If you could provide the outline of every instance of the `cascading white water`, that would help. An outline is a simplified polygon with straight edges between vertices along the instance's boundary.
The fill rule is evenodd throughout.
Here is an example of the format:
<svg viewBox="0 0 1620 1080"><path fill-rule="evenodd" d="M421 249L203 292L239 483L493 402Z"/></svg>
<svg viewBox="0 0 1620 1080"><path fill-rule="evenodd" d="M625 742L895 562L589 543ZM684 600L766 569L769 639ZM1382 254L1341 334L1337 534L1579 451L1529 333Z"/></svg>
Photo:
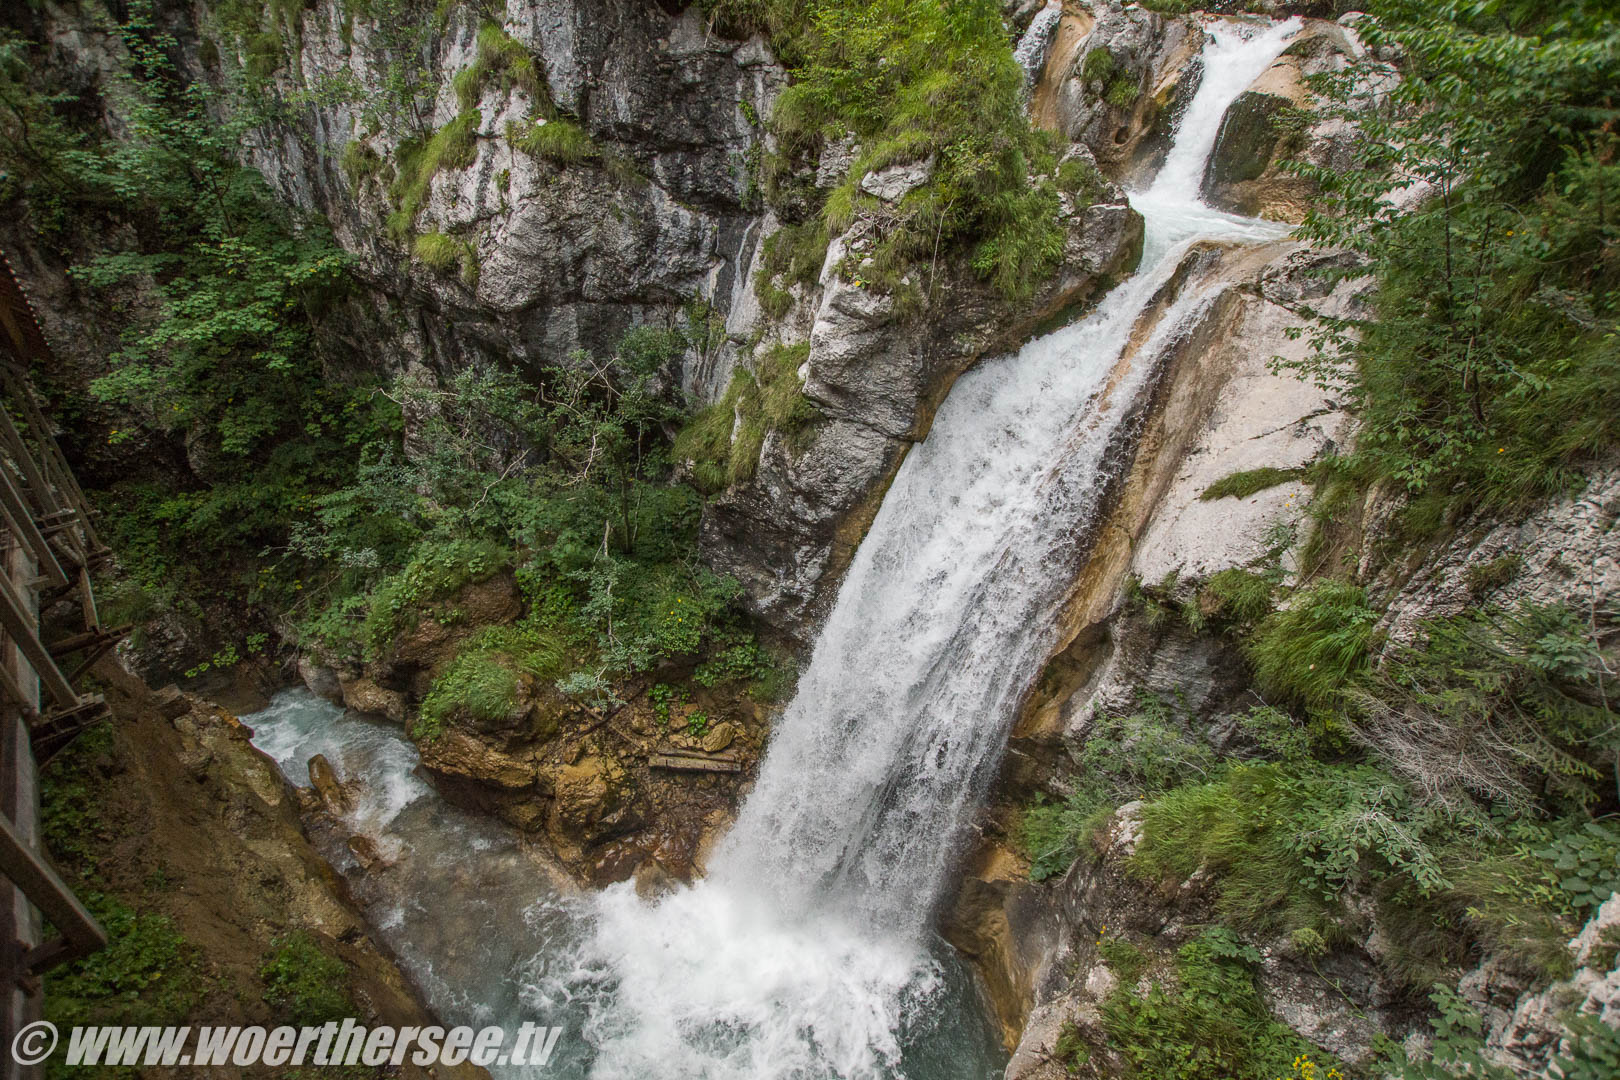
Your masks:
<svg viewBox="0 0 1620 1080"><path fill-rule="evenodd" d="M928 438L910 452L858 552L790 705L779 721L754 791L701 883L648 906L625 885L604 893L589 958L601 974L607 999L590 1032L599 1049L593 1077L737 1078L915 1075L906 1059L907 1031L939 992L943 976L929 946L931 919L965 823L995 768L1016 706L1051 648L1055 612L1107 483L1106 458L1125 433L1152 357L1207 298L1195 294L1178 299L1131 359L1130 348L1141 314L1172 274L1186 245L1199 238L1258 239L1279 235L1277 227L1212 211L1199 196L1200 183L1224 110L1278 55L1298 22L1270 25L1216 23L1204 54L1204 76L1159 179L1133 201L1148 219L1143 268L1084 320L963 375L941 407Z"/></svg>
<svg viewBox="0 0 1620 1080"><path fill-rule="evenodd" d="M995 770L1014 711L1052 645L1054 617L1107 484L1110 456L1127 439L1153 360L1209 299L1195 291L1180 297L1146 331L1142 317L1197 239L1260 240L1280 235L1279 227L1210 210L1198 193L1224 110L1278 54L1298 24L1213 23L1200 84L1158 180L1131 199L1148 220L1142 268L1083 320L964 374L940 409L928 438L910 452L857 554L790 706L778 723L754 791L703 880L649 905L624 884L578 906L503 870L487 878L498 901L474 919L488 931L465 949L415 897L448 862L412 870L382 913L402 925L386 931L443 1012L499 1022L539 1019L568 1026L563 1064L546 1073L611 1080L811 1080L823 1077L987 1078L999 1071L993 1037L960 962L929 930L966 822ZM425 801L402 779L409 756L384 748L377 811L391 830L406 829ZM261 735L293 776L327 729L318 721L277 717L272 709ZM413 833L401 848L475 834L460 819ZM496 1006L453 991L456 977L499 987ZM500 963L488 953L489 939L525 951L516 963ZM413 940L437 933L442 955Z"/></svg>

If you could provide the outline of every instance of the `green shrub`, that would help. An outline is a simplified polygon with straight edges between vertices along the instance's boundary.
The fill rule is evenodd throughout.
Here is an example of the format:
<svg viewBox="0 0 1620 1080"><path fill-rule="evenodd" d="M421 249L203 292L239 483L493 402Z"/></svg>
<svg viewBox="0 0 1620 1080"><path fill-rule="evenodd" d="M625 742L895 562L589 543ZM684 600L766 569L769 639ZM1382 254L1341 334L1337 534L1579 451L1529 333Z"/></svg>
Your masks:
<svg viewBox="0 0 1620 1080"><path fill-rule="evenodd" d="M459 267L465 253L463 242L447 233L435 231L417 235L412 244L412 254L418 261L435 270L445 272Z"/></svg>
<svg viewBox="0 0 1620 1080"><path fill-rule="evenodd" d="M1465 568L1464 579L1471 595L1478 597L1507 585L1523 571L1523 557L1515 552L1509 552L1482 563L1472 564Z"/></svg>
<svg viewBox="0 0 1620 1080"><path fill-rule="evenodd" d="M776 662L751 634L720 648L694 669L692 680L702 686L711 688L729 682L771 680L775 675Z"/></svg>
<svg viewBox="0 0 1620 1080"><path fill-rule="evenodd" d="M753 477L767 433L777 431L791 454L801 451L821 414L803 394L799 370L809 356L809 344L788 346L777 343L768 347L756 362L756 374L738 367L724 396L692 418L676 437L673 450L676 457L694 462L694 477L700 488L714 492Z"/></svg>
<svg viewBox="0 0 1620 1080"><path fill-rule="evenodd" d="M780 318L788 313L793 299L789 287L793 285L814 286L819 279L829 244L828 232L820 220L813 219L796 225L785 225L763 240L760 268L756 273L755 290L766 313L773 318Z"/></svg>
<svg viewBox="0 0 1620 1080"><path fill-rule="evenodd" d="M1053 1047L1053 1055L1071 1075L1077 1074L1090 1060L1090 1052L1087 1048L1085 1037L1073 1020L1066 1020L1060 1028L1058 1037Z"/></svg>
<svg viewBox="0 0 1620 1080"><path fill-rule="evenodd" d="M452 78L452 84L460 109L467 110L477 106L490 77L498 74L505 89L520 88L533 100L541 113L550 117L554 110L539 67L530 51L498 24L491 22L482 25L477 36L475 62Z"/></svg>
<svg viewBox="0 0 1620 1080"><path fill-rule="evenodd" d="M1269 467L1264 467L1231 474L1215 482L1200 495L1200 500L1209 501L1227 497L1245 498L1259 491L1299 479L1305 475L1306 470L1298 468L1284 469Z"/></svg>
<svg viewBox="0 0 1620 1080"><path fill-rule="evenodd" d="M1100 933L1098 943L1098 953L1122 986L1134 987L1147 967L1148 960L1142 949L1122 936L1108 936L1105 926Z"/></svg>
<svg viewBox="0 0 1620 1080"><path fill-rule="evenodd" d="M1118 69L1118 63L1111 51L1103 47L1098 47L1089 52L1082 64L1082 77L1086 82L1106 83L1113 78Z"/></svg>
<svg viewBox="0 0 1620 1080"><path fill-rule="evenodd" d="M1122 717L1096 710L1078 759L1081 773L1063 802L1052 802L1041 796L1026 810L1021 825L1023 846L1031 864L1031 879L1039 881L1064 871L1083 850L1086 842L1107 821L1114 808L1127 801L1163 793L1186 781L1207 778L1215 767L1215 755L1207 744L1189 735L1163 699L1146 693L1139 695L1134 711Z"/></svg>
<svg viewBox="0 0 1620 1080"><path fill-rule="evenodd" d="M175 928L167 916L138 912L111 896L91 892L82 898L107 932L109 942L104 949L47 974L44 979L44 1015L58 1025L113 1024L166 1026L183 1022L200 1003L206 988L197 951Z"/></svg>
<svg viewBox="0 0 1620 1080"><path fill-rule="evenodd" d="M1082 852L1085 839L1105 822L1111 808L1101 802L1087 789L1058 802L1039 795L1024 811L1019 824L1019 838L1031 866L1030 879L1039 882L1064 873Z"/></svg>
<svg viewBox="0 0 1620 1080"><path fill-rule="evenodd" d="M100 757L113 753L113 731L110 723L101 723L87 730L60 752L40 774L40 818L42 838L53 859L71 873L93 873L96 845L111 839L111 834L101 814L97 794L100 787L93 763Z"/></svg>
<svg viewBox="0 0 1620 1080"><path fill-rule="evenodd" d="M285 45L280 34L273 32L264 32L255 35L247 42L244 51L244 69L251 79L262 81L268 78L283 66L286 56Z"/></svg>
<svg viewBox="0 0 1620 1080"><path fill-rule="evenodd" d="M358 190L366 180L378 178L383 171L384 163L379 154L367 143L360 139L352 139L345 145L341 160L341 167L352 188Z"/></svg>
<svg viewBox="0 0 1620 1080"><path fill-rule="evenodd" d="M1127 109L1134 105L1140 96L1139 88L1135 80L1127 77L1119 77L1112 81L1108 86L1104 94L1104 100L1110 105L1118 109Z"/></svg>
<svg viewBox="0 0 1620 1080"><path fill-rule="evenodd" d="M1620 889L1620 829L1613 824L1586 821L1579 828L1564 832L1535 854L1551 863L1553 869L1559 873L1558 885L1579 918L1586 918Z"/></svg>
<svg viewBox="0 0 1620 1080"><path fill-rule="evenodd" d="M262 960L259 975L264 985L264 999L278 1019L299 1026L314 1026L356 1015L356 1010L348 985L348 970L342 962L328 953L308 932L298 930L277 938Z"/></svg>
<svg viewBox="0 0 1620 1080"><path fill-rule="evenodd" d="M1150 802L1144 809L1142 839L1132 865L1149 876L1183 880L1206 866L1220 879L1218 907L1224 919L1241 928L1289 931L1304 926L1331 931L1347 889L1365 879L1406 878L1427 895L1448 886L1436 849L1425 839L1442 826L1442 814L1415 804L1406 789L1387 774L1368 766L1238 764L1216 782L1182 786Z"/></svg>
<svg viewBox="0 0 1620 1080"><path fill-rule="evenodd" d="M381 652L389 646L400 631L422 614L422 604L450 595L466 585L486 579L511 565L512 553L490 542L458 540L422 544L414 551L411 561L399 572L383 580L368 596L366 614L359 636L368 653Z"/></svg>
<svg viewBox="0 0 1620 1080"><path fill-rule="evenodd" d="M1339 76L1318 79L1316 89L1361 130L1351 162L1322 167L1297 162L1292 169L1320 187L1301 232L1304 238L1364 255L1344 276L1363 277L1376 288L1365 318L1321 319L1313 350L1291 367L1335 389L1359 414L1355 457L1375 474L1408 490L1427 512L1407 523L1437 529L1453 515L1477 508L1517 509L1579 488L1586 468L1620 442L1620 266L1610 256L1620 164L1602 90L1620 76L1620 54L1613 45L1613 14L1603 5L1439 5L1397 0L1362 27L1375 54L1387 46L1403 55L1403 77L1379 110L1366 109L1366 77L1376 78L1372 57ZM1438 196L1397 209L1381 199L1392 175L1421 176Z"/></svg>
<svg viewBox="0 0 1620 1080"><path fill-rule="evenodd" d="M1248 961L1225 953L1240 952L1213 932L1178 949L1173 975L1155 980L1144 995L1123 980L1102 1004L1103 1025L1112 1047L1123 1055L1138 1074L1158 1080L1207 1080L1211 1077L1229 1077L1235 1080L1271 1080L1293 1071L1292 1064L1302 1055L1315 1055L1331 1068L1333 1059L1270 1017Z"/></svg>
<svg viewBox="0 0 1620 1080"><path fill-rule="evenodd" d="M1543 809L1559 815L1613 795L1612 764L1620 745L1615 713L1603 688L1609 677L1586 618L1566 608L1526 604L1514 611L1475 611L1427 623L1419 640L1390 650L1376 672L1347 696L1355 708L1352 724L1361 742L1436 800L1465 805L1472 795L1521 810Z"/></svg>
<svg viewBox="0 0 1620 1080"><path fill-rule="evenodd" d="M541 625L533 618L518 626L493 627L478 634L464 645L448 668L436 679L422 703L419 722L411 734L420 740L436 737L447 721L460 714L476 721L492 722L508 719L522 699L526 679L553 682L568 670L570 655L567 637L556 628Z"/></svg>
<svg viewBox="0 0 1620 1080"><path fill-rule="evenodd" d="M1350 680L1365 671L1377 613L1369 607L1362 587L1325 580L1293 594L1287 606L1263 620L1244 646L1254 669L1255 678L1262 691L1275 698L1320 708L1334 705Z"/></svg>
<svg viewBox="0 0 1620 1080"><path fill-rule="evenodd" d="M1060 163L1056 177L1056 185L1058 190L1071 196L1076 213L1093 204L1106 188L1106 180L1094 164L1087 160L1072 158Z"/></svg>
<svg viewBox="0 0 1620 1080"><path fill-rule="evenodd" d="M1015 61L994 0L942 4L935 0L810 0L804 3L721 0L711 8L717 21L737 32L764 30L789 68L793 80L779 98L771 123L786 156L793 159L853 133L862 151L820 209L821 238L843 232L858 210L877 202L858 188L866 174L896 164L935 159L931 179L885 212L888 224L871 253L873 267L845 266L845 273L878 289L900 293L919 305L939 260L968 251L973 267L1011 299L1027 296L1057 265L1063 243L1051 181L1029 179L1053 168L1049 139L1032 129L1023 111L1024 74ZM780 305L780 296L766 288L761 295Z"/></svg>
<svg viewBox="0 0 1620 1080"><path fill-rule="evenodd" d="M1233 623L1246 624L1257 622L1271 613L1273 606L1272 599L1276 588L1271 575L1240 568L1230 568L1213 574L1200 588L1197 597L1198 609L1201 617L1225 620Z"/></svg>

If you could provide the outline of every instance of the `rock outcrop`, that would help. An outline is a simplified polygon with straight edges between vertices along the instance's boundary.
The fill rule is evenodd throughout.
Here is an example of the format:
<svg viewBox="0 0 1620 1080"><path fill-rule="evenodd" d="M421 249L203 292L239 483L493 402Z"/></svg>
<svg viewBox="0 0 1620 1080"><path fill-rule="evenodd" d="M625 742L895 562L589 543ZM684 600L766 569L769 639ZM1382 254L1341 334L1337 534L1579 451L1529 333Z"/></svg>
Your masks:
<svg viewBox="0 0 1620 1080"><path fill-rule="evenodd" d="M340 687L342 705L402 725L419 750L421 765L442 795L458 805L495 816L547 846L574 876L597 885L656 873L662 881L688 881L702 870L697 861L700 848L731 820L765 744L772 711L736 684L701 687L687 701L654 700L652 678L627 679L614 688L624 701L600 707L563 695L551 681L523 675L512 707L503 715L485 718L458 711L427 726L420 721L423 699L475 632L512 621L519 613L515 581L504 573L468 585L429 608L414 625L402 629L387 653L366 663L310 654L297 667L309 688ZM309 764L317 809L334 820L348 795L319 757Z"/></svg>
<svg viewBox="0 0 1620 1080"><path fill-rule="evenodd" d="M926 436L933 414L957 376L983 357L1015 347L1036 331L1076 319L1112 282L1134 270L1141 254L1143 222L1116 185L1107 185L1093 204L1079 207L1064 199L1065 251L1058 272L1017 310L958 266L940 266L940 280L925 283L926 294L934 299L925 313L898 311L896 300L839 271L872 247L883 226L875 216L865 214L829 246L817 288L799 297L791 314L773 329L790 340L802 333L811 347L803 371L803 393L823 414L807 446L797 449L768 434L754 479L720 495L705 512L702 546L707 562L743 583L749 607L779 634L804 645L910 445ZM736 338L767 331L758 311L741 308L727 330Z"/></svg>
<svg viewBox="0 0 1620 1080"><path fill-rule="evenodd" d="M1366 51L1349 26L1312 19L1281 57L1235 100L1223 121L1204 180L1204 193L1210 204L1239 214L1297 223L1303 219L1316 189L1314 182L1289 170L1287 163L1295 161L1318 168L1341 169L1349 166L1357 128L1347 119L1329 114L1326 104L1310 88L1312 78L1343 74L1353 62L1366 59ZM1393 78L1393 68L1360 87L1366 110L1378 109L1385 78Z"/></svg>
<svg viewBox="0 0 1620 1080"><path fill-rule="evenodd" d="M271 760L251 745L248 730L232 715L189 695L178 695L179 709L165 704L113 659L97 666L113 716L111 749L88 765L95 780L96 825L81 838L98 889L145 913L162 914L206 966L209 980L232 991L199 995L194 1019L209 1024L272 1024L285 1021L261 998L260 970L276 939L293 932L304 933L344 964L357 1018L366 1025L422 1026L439 1023L385 946L375 938L346 889L304 835L298 794ZM437 1072L406 1062L402 1077L487 1078L486 1071L468 1064L437 1066ZM328 798L344 798L327 769L319 784ZM255 1067L236 1073L248 1077L278 1075L280 1070Z"/></svg>

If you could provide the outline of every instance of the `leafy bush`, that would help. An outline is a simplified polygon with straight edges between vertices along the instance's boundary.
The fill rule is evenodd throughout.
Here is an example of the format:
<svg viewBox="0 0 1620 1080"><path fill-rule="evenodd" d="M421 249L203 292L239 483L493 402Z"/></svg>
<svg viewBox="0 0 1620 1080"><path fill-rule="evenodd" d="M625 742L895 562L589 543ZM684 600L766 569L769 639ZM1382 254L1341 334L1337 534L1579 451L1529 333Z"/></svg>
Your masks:
<svg viewBox="0 0 1620 1080"><path fill-rule="evenodd" d="M1414 804L1408 792L1385 773L1367 766L1293 766L1238 764L1216 782L1179 787L1144 807L1142 841L1132 863L1144 874L1183 880L1203 866L1219 875L1219 908L1223 918L1239 928L1289 930L1305 926L1332 933L1336 909L1352 885L1393 877L1408 879L1426 894L1447 886L1437 853L1425 837L1439 827L1440 815Z"/></svg>
<svg viewBox="0 0 1620 1080"><path fill-rule="evenodd" d="M1173 976L1155 980L1143 995L1123 981L1102 1004L1102 1019L1111 1044L1141 1075L1168 1080L1203 1080L1214 1075L1238 1080L1277 1080L1303 1055L1314 1054L1331 1063L1332 1059L1271 1018L1256 985L1248 956L1259 954L1234 946L1233 939L1212 931L1178 949Z"/></svg>
<svg viewBox="0 0 1620 1080"><path fill-rule="evenodd" d="M1024 73L1014 60L995 0L810 0L801 4L766 0L718 0L709 7L718 23L734 32L765 31L794 78L779 99L771 123L788 156L803 155L853 134L861 154L819 210L823 237L844 231L858 208L876 202L858 187L866 174L896 164L934 159L932 177L887 212L888 225L871 254L874 266L858 275L878 288L923 296L915 271L955 249L970 249L974 268L1008 297L1024 297L1056 267L1063 243L1051 179L1029 179L1053 167L1048 139L1031 129L1023 110Z"/></svg>
<svg viewBox="0 0 1620 1080"><path fill-rule="evenodd" d="M435 737L447 721L459 714L477 721L493 722L507 719L521 701L525 678L548 682L557 680L568 670L570 642L554 628L538 625L539 620L531 619L521 626L492 627L479 633L460 650L448 668L434 682L421 707L420 720L411 734L421 740Z"/></svg>
<svg viewBox="0 0 1620 1080"><path fill-rule="evenodd" d="M461 267L468 254L467 247L462 240L441 232L435 231L417 235L412 244L412 254L419 261L437 271L444 272Z"/></svg>
<svg viewBox="0 0 1620 1080"><path fill-rule="evenodd" d="M486 579L511 565L512 553L490 542L454 540L422 544L416 549L410 562L398 573L384 580L370 594L364 621L360 629L360 640L370 654L385 649L419 612L425 602L450 595L466 585Z"/></svg>
<svg viewBox="0 0 1620 1080"><path fill-rule="evenodd" d="M1607 779L1617 747L1616 716L1603 691L1604 665L1587 620L1564 608L1527 604L1512 612L1474 612L1429 623L1423 640L1394 650L1366 683L1348 695L1357 708L1352 725L1362 742L1394 770L1409 778L1433 798L1456 803L1470 794L1524 809L1537 804L1584 806L1614 789Z"/></svg>
<svg viewBox="0 0 1620 1080"><path fill-rule="evenodd" d="M694 417L677 436L673 449L676 457L692 461L695 480L703 490L716 491L732 484L745 482L753 476L767 434L774 431L782 437L790 453L800 451L821 414L803 393L799 370L809 356L809 343L789 346L777 343L766 348L753 373L738 367L724 396Z"/></svg>
<svg viewBox="0 0 1620 1080"><path fill-rule="evenodd" d="M1056 176L1056 185L1058 190L1070 196L1073 201L1074 210L1078 212L1094 204L1105 189L1107 181L1091 161L1078 158L1069 158L1060 163Z"/></svg>
<svg viewBox="0 0 1620 1080"><path fill-rule="evenodd" d="M355 1006L348 988L348 970L342 962L328 953L308 932L298 930L277 938L264 956L259 975L265 986L264 1000L275 1012L276 1018L298 1026L314 1026L355 1015Z"/></svg>
<svg viewBox="0 0 1620 1080"><path fill-rule="evenodd" d="M1064 873L1081 853L1084 839L1104 821L1109 810L1088 792L1080 792L1058 803L1041 794L1024 810L1019 825L1019 838L1031 865L1030 879L1039 882Z"/></svg>
<svg viewBox="0 0 1620 1080"><path fill-rule="evenodd" d="M544 113L551 111L551 101L541 72L533 56L524 45L509 34L498 24L491 22L481 26L477 36L475 63L455 76L452 83L460 109L467 110L476 107L490 76L498 75L506 88L521 88Z"/></svg>
<svg viewBox="0 0 1620 1080"><path fill-rule="evenodd" d="M1564 832L1535 854L1551 863L1552 868L1559 874L1558 885L1579 918L1587 918L1599 906L1620 890L1620 829L1613 823L1586 821L1574 829Z"/></svg>
<svg viewBox="0 0 1620 1080"><path fill-rule="evenodd" d="M787 224L763 240L760 267L756 274L755 289L767 314L774 318L782 318L791 307L792 295L788 290L793 284L812 286L818 281L829 245L827 231L818 219L796 224Z"/></svg>
<svg viewBox="0 0 1620 1080"><path fill-rule="evenodd" d="M1063 872L1081 852L1086 838L1102 825L1115 807L1133 799L1162 793L1190 780L1207 778L1215 766L1215 755L1208 745L1189 736L1166 703L1155 695L1141 694L1134 712L1120 717L1097 710L1077 763L1082 767L1074 788L1061 803L1041 798L1026 810L1022 822L1022 841L1031 863L1031 879L1039 881Z"/></svg>
<svg viewBox="0 0 1620 1080"><path fill-rule="evenodd" d="M1445 520L1435 506L1514 508L1580 486L1582 467L1613 447L1620 436L1619 266L1610 255L1615 231L1612 192L1620 186L1620 139L1609 122L1604 88L1620 77L1620 52L1614 48L1612 11L1605 5L1470 4L1391 0L1358 29L1370 48L1366 62L1315 82L1362 131L1352 168L1295 167L1322 188L1301 231L1304 237L1366 256L1349 274L1368 279L1377 288L1367 317L1322 320L1313 352L1293 367L1345 393L1362 420L1355 455L1376 473L1407 488L1430 530ZM1378 109L1368 108L1368 87L1388 75L1376 60L1388 47L1401 53L1401 76ZM1431 194L1413 206L1382 200L1385 190L1420 185Z"/></svg>
<svg viewBox="0 0 1620 1080"><path fill-rule="evenodd" d="M1272 575L1234 567L1214 573L1199 589L1196 601L1200 617L1204 619L1217 619L1236 624L1253 624L1271 613L1276 589Z"/></svg>
<svg viewBox="0 0 1620 1080"><path fill-rule="evenodd" d="M477 135L482 116L477 108L467 108L424 141L412 139L401 142L397 152L398 173L389 190L397 209L388 219L389 232L402 242L411 235L416 219L430 192L433 179L442 169L464 169L473 164L477 153Z"/></svg>
<svg viewBox="0 0 1620 1080"><path fill-rule="evenodd" d="M167 916L138 912L114 898L97 892L84 895L85 903L107 931L108 945L101 950L44 976L45 1016L59 1025L114 1024L166 1026L182 1022L200 1002L205 988L197 950L181 936Z"/></svg>

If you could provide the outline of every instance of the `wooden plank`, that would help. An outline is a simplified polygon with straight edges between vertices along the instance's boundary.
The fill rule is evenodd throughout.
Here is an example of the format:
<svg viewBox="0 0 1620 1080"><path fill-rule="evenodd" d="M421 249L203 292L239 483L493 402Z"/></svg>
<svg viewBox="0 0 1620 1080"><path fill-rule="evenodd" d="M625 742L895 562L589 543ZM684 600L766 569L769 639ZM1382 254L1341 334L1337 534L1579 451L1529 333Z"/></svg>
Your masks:
<svg viewBox="0 0 1620 1080"><path fill-rule="evenodd" d="M79 708L50 714L38 723L30 725L29 734L36 763L41 768L85 730L110 718L110 712L101 695L93 695L85 698Z"/></svg>
<svg viewBox="0 0 1620 1080"><path fill-rule="evenodd" d="M34 507L40 514L49 514L59 511L62 507L55 497L53 487L47 483L43 473L14 424L9 413L4 407L0 407L0 440L10 452L29 487L29 494L33 501Z"/></svg>
<svg viewBox="0 0 1620 1080"><path fill-rule="evenodd" d="M11 375L6 380L14 398L18 400L30 426L34 429L48 473L54 475L59 491L69 505L79 511L81 527L86 544L86 554L100 549L102 545L91 524L93 511L57 442L51 428L36 403L26 384Z"/></svg>
<svg viewBox="0 0 1620 1080"><path fill-rule="evenodd" d="M19 836L10 820L0 814L0 871L20 888L26 897L66 938L73 951L81 955L101 948L107 941L106 932L49 865Z"/></svg>
<svg viewBox="0 0 1620 1080"><path fill-rule="evenodd" d="M68 584L70 580L34 519L33 514L15 485L8 469L0 462L0 511L15 535L27 546L51 583L59 586Z"/></svg>
<svg viewBox="0 0 1620 1080"><path fill-rule="evenodd" d="M8 665L0 663L0 689L22 714L25 720L29 720L37 713L32 696L25 691Z"/></svg>
<svg viewBox="0 0 1620 1080"><path fill-rule="evenodd" d="M79 704L79 698L37 635L37 623L35 615L26 609L9 583L0 583L0 622L29 663L54 702L62 708L70 708Z"/></svg>
<svg viewBox="0 0 1620 1080"><path fill-rule="evenodd" d="M134 629L135 623L127 623L113 628L98 627L57 640L48 645L49 652L55 657L60 658L79 650L105 643L117 643Z"/></svg>
<svg viewBox="0 0 1620 1080"><path fill-rule="evenodd" d="M649 760L650 767L682 771L692 771L734 773L741 771L741 764L733 760L679 756L671 754L653 754Z"/></svg>
<svg viewBox="0 0 1620 1080"><path fill-rule="evenodd" d="M102 657L114 647L116 643L108 640L86 651L85 655L77 666L67 675L68 683L77 684L82 676L89 672Z"/></svg>
<svg viewBox="0 0 1620 1080"><path fill-rule="evenodd" d="M86 562L81 562L79 573L79 578L81 609L85 626L90 630L96 630L100 628L99 616L93 590L89 567Z"/></svg>

